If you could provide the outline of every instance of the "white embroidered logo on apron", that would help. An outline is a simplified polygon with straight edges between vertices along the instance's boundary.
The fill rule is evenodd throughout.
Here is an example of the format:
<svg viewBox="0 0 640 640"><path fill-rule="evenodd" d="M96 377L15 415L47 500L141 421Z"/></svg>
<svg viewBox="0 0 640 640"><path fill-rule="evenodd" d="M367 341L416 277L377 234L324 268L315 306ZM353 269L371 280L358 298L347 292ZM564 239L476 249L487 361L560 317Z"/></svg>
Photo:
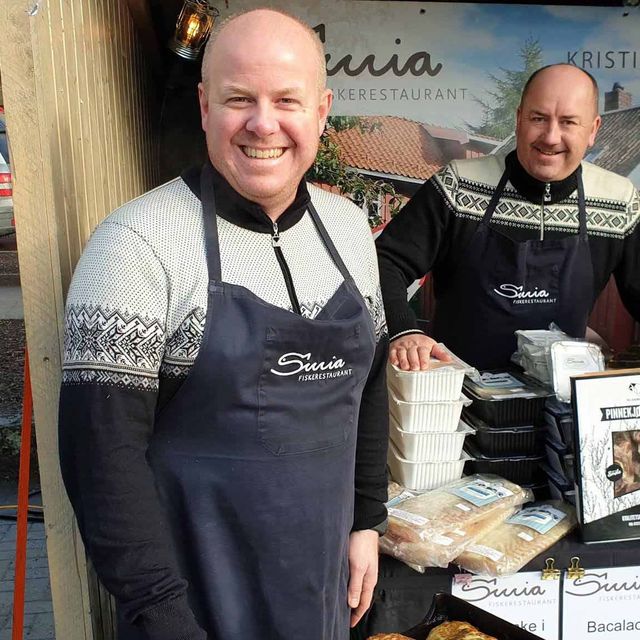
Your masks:
<svg viewBox="0 0 640 640"><path fill-rule="evenodd" d="M537 287L533 290L524 290L524 286L508 283L504 283L493 289L494 292L503 297L513 300L513 304L548 304L556 302L557 298L551 298L549 292L545 289L538 289Z"/></svg>
<svg viewBox="0 0 640 640"><path fill-rule="evenodd" d="M280 356L277 365L285 370L280 370L273 368L269 371L278 376L291 376L298 375L298 381L322 380L332 378L336 378L351 375L352 368L345 368L346 364L344 360L334 355L329 361L321 361L311 360L311 353L302 354L295 352L289 352Z"/></svg>

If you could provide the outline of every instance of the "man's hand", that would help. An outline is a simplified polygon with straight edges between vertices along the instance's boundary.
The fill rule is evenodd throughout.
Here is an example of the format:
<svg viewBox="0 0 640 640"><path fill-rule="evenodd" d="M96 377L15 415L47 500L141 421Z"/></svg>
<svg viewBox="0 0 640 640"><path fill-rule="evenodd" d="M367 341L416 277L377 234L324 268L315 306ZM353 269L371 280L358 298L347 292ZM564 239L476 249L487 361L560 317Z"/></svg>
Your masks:
<svg viewBox="0 0 640 640"><path fill-rule="evenodd" d="M354 627L371 605L373 590L377 582L378 574L378 532L371 530L351 532L349 543L349 564L350 574L348 588L348 603L352 610L351 615L350 626Z"/></svg>
<svg viewBox="0 0 640 640"><path fill-rule="evenodd" d="M446 362L451 361L450 355L432 338L420 333L416 333L399 337L391 342L389 348L389 359L392 364L398 367L402 370L410 370L415 371L428 369L430 365L430 358L432 357Z"/></svg>

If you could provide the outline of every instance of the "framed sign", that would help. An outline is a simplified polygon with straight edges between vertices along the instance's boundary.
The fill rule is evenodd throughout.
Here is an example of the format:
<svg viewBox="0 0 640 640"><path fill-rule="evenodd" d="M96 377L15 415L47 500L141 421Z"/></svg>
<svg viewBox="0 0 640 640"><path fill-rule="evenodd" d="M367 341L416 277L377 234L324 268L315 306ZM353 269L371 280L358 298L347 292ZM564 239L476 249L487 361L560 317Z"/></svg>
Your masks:
<svg viewBox="0 0 640 640"><path fill-rule="evenodd" d="M575 422L576 462L576 477L578 493L578 513L585 542L602 542L640 538L640 370L625 371L581 376L572 379Z"/></svg>

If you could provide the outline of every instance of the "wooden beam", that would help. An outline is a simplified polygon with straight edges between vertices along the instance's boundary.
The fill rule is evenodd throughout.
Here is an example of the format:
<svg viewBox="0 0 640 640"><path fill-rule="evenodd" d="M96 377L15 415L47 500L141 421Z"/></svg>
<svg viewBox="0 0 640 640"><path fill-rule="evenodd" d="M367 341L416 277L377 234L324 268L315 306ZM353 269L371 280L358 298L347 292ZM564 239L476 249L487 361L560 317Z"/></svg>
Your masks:
<svg viewBox="0 0 640 640"><path fill-rule="evenodd" d="M157 184L157 163L150 114L151 96L147 57L143 52L126 3L109 0L51 0L47 3L6 0L0 3L2 77L8 129L11 140L15 215L27 338L29 348L40 475L44 507L56 637L65 640L111 640L115 635L112 601L88 571L83 548L60 476L57 440L57 410L61 373L64 297L74 267L92 230L111 210Z"/></svg>
<svg viewBox="0 0 640 640"><path fill-rule="evenodd" d="M58 241L58 223L53 193L50 139L53 133L47 125L51 117L49 100L53 91L45 56L40 56L40 47L48 41L46 17L35 5L34 14L28 15L24 0L5 0L0 6L0 22L3 26L0 41L0 58L2 62L4 103L12 150L13 193L27 340L30 355L37 442L47 538L47 546L56 631L56 637L68 640L87 640L92 637L92 630L84 553L60 477L57 454L57 407L60 376L61 333L63 306Z"/></svg>

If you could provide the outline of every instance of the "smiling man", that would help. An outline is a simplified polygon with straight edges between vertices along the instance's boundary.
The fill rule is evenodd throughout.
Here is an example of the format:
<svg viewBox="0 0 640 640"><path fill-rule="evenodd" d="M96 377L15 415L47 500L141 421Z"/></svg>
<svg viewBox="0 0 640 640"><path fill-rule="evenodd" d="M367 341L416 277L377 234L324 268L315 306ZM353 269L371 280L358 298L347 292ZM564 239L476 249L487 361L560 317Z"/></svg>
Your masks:
<svg viewBox="0 0 640 640"><path fill-rule="evenodd" d="M304 175L313 162L331 104L320 41L308 26L276 10L253 10L226 21L212 37L205 52L199 102L210 161L113 212L95 231L78 265L67 299L63 382L60 405L60 447L63 476L88 553L102 581L118 599L119 640L273 639L344 640L368 607L377 577L377 539L385 524L387 421L385 372L387 341L373 240L364 213L347 200L306 183Z"/></svg>
<svg viewBox="0 0 640 640"><path fill-rule="evenodd" d="M582 160L587 150L594 144L601 121L598 111L598 87L591 75L572 65L558 63L536 71L526 83L516 117L516 150L505 157L495 155L473 160L454 160L426 182L377 240L383 296L390 337L390 361L404 369L428 368L429 357L446 357L436 343L441 341L468 363L481 369L506 367L516 347L516 329L546 329L552 321L572 337L584 338L591 307L613 273L624 304L636 320L640 320L640 206L638 192L629 180ZM427 273L433 272L436 307L430 336L420 331L406 298L407 286Z"/></svg>

